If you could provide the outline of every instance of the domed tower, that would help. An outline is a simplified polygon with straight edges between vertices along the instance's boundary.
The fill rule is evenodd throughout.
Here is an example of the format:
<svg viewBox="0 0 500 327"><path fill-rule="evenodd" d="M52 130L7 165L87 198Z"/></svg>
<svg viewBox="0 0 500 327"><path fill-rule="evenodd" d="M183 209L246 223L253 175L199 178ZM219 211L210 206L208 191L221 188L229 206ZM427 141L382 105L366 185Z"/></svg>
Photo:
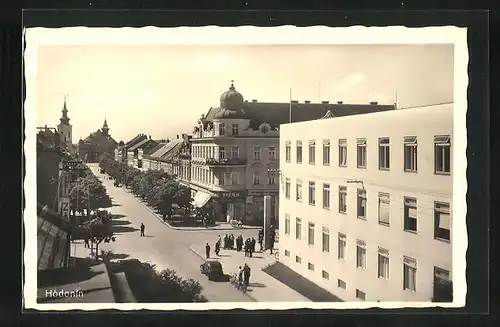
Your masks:
<svg viewBox="0 0 500 327"><path fill-rule="evenodd" d="M238 119L245 118L245 112L243 108L244 100L243 95L236 91L234 86L234 82L233 80L229 89L229 90L223 93L220 98L220 107L218 111L213 118L217 119L224 118L229 118Z"/></svg>
<svg viewBox="0 0 500 327"><path fill-rule="evenodd" d="M61 144L70 145L72 144L72 126L69 122L68 112L67 107L67 100L65 95L64 100L64 102L62 111L62 115L60 119L60 122L57 127L58 132L60 136L61 142Z"/></svg>
<svg viewBox="0 0 500 327"><path fill-rule="evenodd" d="M105 118L104 123L102 129L103 135L106 137L110 136L109 135L109 128L107 124L107 120Z"/></svg>

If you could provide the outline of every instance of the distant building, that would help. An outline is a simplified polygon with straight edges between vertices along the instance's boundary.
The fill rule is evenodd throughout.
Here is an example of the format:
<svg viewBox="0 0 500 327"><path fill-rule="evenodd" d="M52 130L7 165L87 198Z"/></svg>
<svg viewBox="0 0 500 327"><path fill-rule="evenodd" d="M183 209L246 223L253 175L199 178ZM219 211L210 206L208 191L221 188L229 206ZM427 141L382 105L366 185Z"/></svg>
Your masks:
<svg viewBox="0 0 500 327"><path fill-rule="evenodd" d="M178 171L177 175L179 182L185 186L189 186L189 182L191 178L191 141L192 135L183 134L183 141L179 150L175 157L176 163L178 166L177 171Z"/></svg>
<svg viewBox="0 0 500 327"><path fill-rule="evenodd" d="M148 138L149 137L145 134L141 134L143 133L137 135L125 144L122 140L119 145L115 150L115 160L121 162L125 162L125 164L128 160L127 153L127 149ZM133 161L133 157L131 160Z"/></svg>
<svg viewBox="0 0 500 327"><path fill-rule="evenodd" d="M127 144L126 149L127 157L126 161L127 165L133 167L142 169L143 165L143 158L144 154L157 146L159 142L150 138L152 137L141 134L141 140L132 145Z"/></svg>
<svg viewBox="0 0 500 327"><path fill-rule="evenodd" d="M177 134L177 138L153 149L149 154L143 156L143 169L162 170L166 173L170 175L178 177L179 173L180 164L178 156L183 146L187 139L186 138L187 136L183 134L182 136L178 135Z"/></svg>
<svg viewBox="0 0 500 327"><path fill-rule="evenodd" d="M102 128L91 134L84 139L80 139L78 143L78 153L79 157L85 160L90 163L94 163L98 162L103 154L107 153L114 156L115 150L118 146L118 142L113 139L109 133L109 127L105 118L104 123Z"/></svg>
<svg viewBox="0 0 500 327"><path fill-rule="evenodd" d="M274 219L278 218L279 176L279 125L291 121L295 122L317 119L324 116L329 110L337 116L353 115L394 109L393 105L383 106L375 103L362 105L329 104L328 102L316 103L299 103L295 100L290 103L260 103L256 100L246 101L233 85L225 92L220 96L220 106L209 110L206 116L202 116L194 130L191 142L191 173L189 185L193 191L194 205L200 207L207 205L212 208L216 220L240 219L247 224L263 224L264 196L268 195L272 197Z"/></svg>
<svg viewBox="0 0 500 327"><path fill-rule="evenodd" d="M442 281L452 281L452 246L451 242L452 208L452 157L453 105L440 105L410 109L405 109L339 118L329 114L324 119L281 125L280 146L285 149L280 154L280 177L279 240L280 262L346 301L430 301Z"/></svg>

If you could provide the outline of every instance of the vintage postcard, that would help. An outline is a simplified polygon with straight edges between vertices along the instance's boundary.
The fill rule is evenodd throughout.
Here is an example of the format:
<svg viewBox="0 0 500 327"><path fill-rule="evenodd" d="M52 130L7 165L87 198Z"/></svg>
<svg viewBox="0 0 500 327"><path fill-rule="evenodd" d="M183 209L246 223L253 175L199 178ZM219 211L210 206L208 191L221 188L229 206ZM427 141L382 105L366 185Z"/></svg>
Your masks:
<svg viewBox="0 0 500 327"><path fill-rule="evenodd" d="M468 55L465 29L451 26L422 28L357 26L346 28L280 26L276 27L89 28L25 29L25 151L26 161L25 196L24 307L45 310L151 309L160 310L345 308L464 307L466 292L466 175Z"/></svg>

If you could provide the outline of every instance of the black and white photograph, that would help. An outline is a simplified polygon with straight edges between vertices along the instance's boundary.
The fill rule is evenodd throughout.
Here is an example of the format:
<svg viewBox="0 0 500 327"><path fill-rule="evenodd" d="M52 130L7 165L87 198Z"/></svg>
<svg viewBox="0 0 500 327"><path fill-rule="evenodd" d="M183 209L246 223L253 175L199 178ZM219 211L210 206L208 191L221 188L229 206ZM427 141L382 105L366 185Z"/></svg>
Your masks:
<svg viewBox="0 0 500 327"><path fill-rule="evenodd" d="M26 83L24 152L26 157L24 232L26 236L24 307L43 310L153 309L157 310L260 309L326 309L430 307L465 307L467 232L466 226L467 66L467 29L449 26L420 28L392 27L211 27L167 28L29 28L25 30L24 70Z"/></svg>

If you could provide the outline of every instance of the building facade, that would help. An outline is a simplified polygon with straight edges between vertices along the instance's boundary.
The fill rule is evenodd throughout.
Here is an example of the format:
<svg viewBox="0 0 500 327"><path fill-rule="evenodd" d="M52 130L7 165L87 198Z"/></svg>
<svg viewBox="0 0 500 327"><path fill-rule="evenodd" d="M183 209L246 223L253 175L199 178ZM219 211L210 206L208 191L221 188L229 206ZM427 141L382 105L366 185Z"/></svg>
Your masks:
<svg viewBox="0 0 500 327"><path fill-rule="evenodd" d="M451 281L452 267L451 221L452 193L452 147L453 105L443 105L339 118L324 119L281 126L280 145L285 150L280 153L280 220L279 241L280 261L295 271L346 301L431 301L440 282Z"/></svg>
<svg viewBox="0 0 500 327"><path fill-rule="evenodd" d="M164 143L163 145L153 149L150 154L144 155L143 160L143 169L148 170L150 169L155 170L162 170L169 175L174 176L178 175L178 165L174 159L180 150L183 142L183 140L177 136L177 138L171 141Z"/></svg>
<svg viewBox="0 0 500 327"><path fill-rule="evenodd" d="M127 156L126 162L128 166L129 166L141 169L143 168L143 159L144 155L157 146L159 142L155 141L156 140L151 139L151 136L147 137L142 139L142 140L130 146L127 146L126 150ZM144 136L146 135L141 135Z"/></svg>
<svg viewBox="0 0 500 327"><path fill-rule="evenodd" d="M118 143L113 139L109 133L109 129L106 118L104 121L103 127L90 135L84 139L80 139L78 143L78 156L87 162L92 163L98 162L103 154L106 153L114 156Z"/></svg>
<svg viewBox="0 0 500 327"><path fill-rule="evenodd" d="M292 101L288 103L270 103L245 100L232 83L229 89L220 96L220 106L212 108L198 122L194 129L191 144L191 176L190 186L193 191L194 205L199 207L207 204L212 206L215 218L218 222L233 219L240 219L248 224L259 225L263 223L264 207L264 196L271 196L272 210L275 216L270 218L278 226L279 192L279 126L284 123L317 119L324 116L329 110L339 116L389 110L395 109L393 105L385 106L374 103L367 105L345 105L341 102L332 105L327 101L317 103Z"/></svg>
<svg viewBox="0 0 500 327"><path fill-rule="evenodd" d="M215 221L229 221L233 219L241 220L248 224L261 224L263 217L263 196L268 195L273 196L275 204L278 199L278 183L276 178L279 165L277 151L279 136L276 126L273 127L265 121L255 126L250 116L245 113L243 96L231 85L230 89L221 95L220 107L211 108L206 116L202 116L194 130L191 145L190 187L193 191L193 204L198 207L211 206Z"/></svg>

